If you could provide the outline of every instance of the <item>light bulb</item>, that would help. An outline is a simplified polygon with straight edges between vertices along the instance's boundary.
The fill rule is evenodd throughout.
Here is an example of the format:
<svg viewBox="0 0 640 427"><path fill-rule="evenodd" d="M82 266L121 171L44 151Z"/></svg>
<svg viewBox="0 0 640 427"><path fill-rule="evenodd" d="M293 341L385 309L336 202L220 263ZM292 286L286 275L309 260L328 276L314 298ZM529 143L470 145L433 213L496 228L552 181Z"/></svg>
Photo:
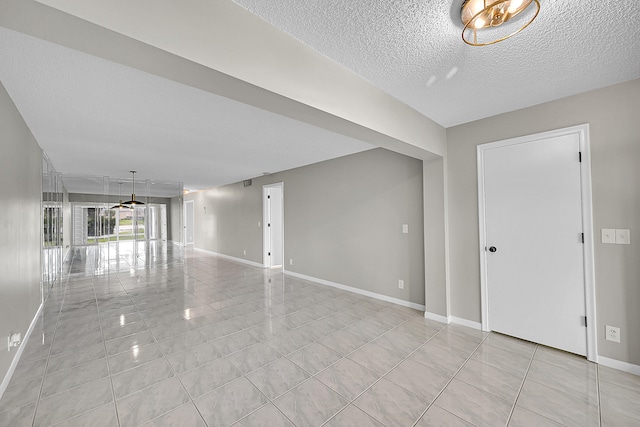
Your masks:
<svg viewBox="0 0 640 427"><path fill-rule="evenodd" d="M517 11L519 9L523 2L523 0L512 0L508 9L509 14L510 13L513 13Z"/></svg>
<svg viewBox="0 0 640 427"><path fill-rule="evenodd" d="M475 21L474 25L476 29L482 28L484 27L486 23L484 19L478 18Z"/></svg>

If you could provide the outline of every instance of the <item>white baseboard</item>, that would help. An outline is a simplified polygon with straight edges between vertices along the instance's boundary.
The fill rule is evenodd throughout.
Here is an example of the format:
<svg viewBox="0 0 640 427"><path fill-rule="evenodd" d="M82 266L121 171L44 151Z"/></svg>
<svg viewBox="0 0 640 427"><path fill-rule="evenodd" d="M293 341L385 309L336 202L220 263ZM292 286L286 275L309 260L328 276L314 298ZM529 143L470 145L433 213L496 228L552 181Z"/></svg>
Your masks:
<svg viewBox="0 0 640 427"><path fill-rule="evenodd" d="M598 364L615 369L630 373L636 375L640 376L640 365L637 365L601 356L598 356Z"/></svg>
<svg viewBox="0 0 640 427"><path fill-rule="evenodd" d="M433 313L425 311L424 316L425 318L436 321L442 323L448 324L452 322L451 321L449 317L440 315Z"/></svg>
<svg viewBox="0 0 640 427"><path fill-rule="evenodd" d="M4 393L5 392L14 373L20 358L28 342L30 336L40 315L43 308L43 304L41 304L35 314L26 333L25 333L22 341L18 348L6 374L3 380L0 384L0 401Z"/></svg>
<svg viewBox="0 0 640 427"><path fill-rule="evenodd" d="M301 274L285 270L284 269L284 274L321 284L362 295L410 308L420 311L425 311L425 306L411 302L368 291L362 289L349 286Z"/></svg>
<svg viewBox="0 0 640 427"><path fill-rule="evenodd" d="M194 248L195 251L201 252L213 255L222 258L241 263L249 265L260 268L265 268L263 264L258 263L244 259L231 256L219 253L198 248Z"/></svg>
<svg viewBox="0 0 640 427"><path fill-rule="evenodd" d="M480 330L482 330L482 326L481 323L472 321L465 319L453 316L450 316L451 322L452 323L457 324L475 329Z"/></svg>

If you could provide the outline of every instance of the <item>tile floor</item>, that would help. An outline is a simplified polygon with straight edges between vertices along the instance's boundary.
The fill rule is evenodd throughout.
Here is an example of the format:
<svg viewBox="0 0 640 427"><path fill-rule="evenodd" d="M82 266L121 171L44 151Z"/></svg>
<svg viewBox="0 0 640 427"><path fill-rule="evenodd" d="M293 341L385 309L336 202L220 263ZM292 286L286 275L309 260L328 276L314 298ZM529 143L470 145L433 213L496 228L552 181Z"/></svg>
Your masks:
<svg viewBox="0 0 640 427"><path fill-rule="evenodd" d="M592 364L585 359L502 335L425 320L420 312L197 252L183 252L175 247L122 244L109 250L91 248L77 253L61 286L53 290L0 404L0 426L282 426L542 426L640 426L640 377Z"/></svg>

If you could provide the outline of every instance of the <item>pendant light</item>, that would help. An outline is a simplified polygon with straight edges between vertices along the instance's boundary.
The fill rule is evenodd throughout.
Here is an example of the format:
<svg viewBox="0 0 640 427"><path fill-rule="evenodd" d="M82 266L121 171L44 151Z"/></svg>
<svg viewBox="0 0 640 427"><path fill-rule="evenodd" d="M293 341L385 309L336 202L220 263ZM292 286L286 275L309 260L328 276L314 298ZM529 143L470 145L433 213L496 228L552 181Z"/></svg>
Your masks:
<svg viewBox="0 0 640 427"><path fill-rule="evenodd" d="M119 204L111 207L110 209L117 209L121 210L126 208L127 207L123 205L121 194L121 191L123 183L121 182L119 182Z"/></svg>
<svg viewBox="0 0 640 427"><path fill-rule="evenodd" d="M513 36L526 28L537 16L540 10L539 0L464 0L461 9L461 20L464 25L462 36L464 42L473 46L486 46L500 42ZM514 19L512 23L507 25L508 21ZM504 25L503 29L497 28Z"/></svg>
<svg viewBox="0 0 640 427"><path fill-rule="evenodd" d="M131 210L132 209L137 205L144 205L144 203L140 201L136 201L135 196L135 175L137 171L130 171L132 174L133 179L131 180L133 181L132 192L131 200L123 203L126 205L130 205Z"/></svg>

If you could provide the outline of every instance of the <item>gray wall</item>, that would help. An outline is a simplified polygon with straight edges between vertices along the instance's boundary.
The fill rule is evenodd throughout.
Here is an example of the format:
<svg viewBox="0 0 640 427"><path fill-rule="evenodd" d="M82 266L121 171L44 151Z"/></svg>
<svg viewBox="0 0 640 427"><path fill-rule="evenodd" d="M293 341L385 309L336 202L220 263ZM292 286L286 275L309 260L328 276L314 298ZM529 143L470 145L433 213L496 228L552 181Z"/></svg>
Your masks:
<svg viewBox="0 0 640 427"><path fill-rule="evenodd" d="M254 179L252 187L244 187L239 183L186 195L185 200L195 200L195 247L257 262L262 264L262 228L257 225L262 219L262 185L284 181L285 269L294 272L397 298L419 304L424 304L424 254L422 162L384 149L375 149L369 151ZM402 234L402 224L409 224L409 234ZM405 290L398 289L398 279L404 279ZM293 265L289 265L289 259L293 259Z"/></svg>
<svg viewBox="0 0 640 427"><path fill-rule="evenodd" d="M640 206L640 79L575 96L447 129L448 147L448 218L450 241L451 308L454 316L480 322L480 298L476 148L478 144L586 123L590 125L592 169L598 347L599 355L640 365ZM608 245L600 243L601 228L631 228L631 245ZM604 340L604 325L621 327L621 344Z"/></svg>
<svg viewBox="0 0 640 427"><path fill-rule="evenodd" d="M1 83L0 85L0 146L2 150L0 157L0 199L4 201L0 214L0 337L5 346L8 332L25 334L41 302L40 278L42 273L41 264L41 221L42 151ZM15 348L9 353L5 347L0 350L0 381L4 378L16 352Z"/></svg>

